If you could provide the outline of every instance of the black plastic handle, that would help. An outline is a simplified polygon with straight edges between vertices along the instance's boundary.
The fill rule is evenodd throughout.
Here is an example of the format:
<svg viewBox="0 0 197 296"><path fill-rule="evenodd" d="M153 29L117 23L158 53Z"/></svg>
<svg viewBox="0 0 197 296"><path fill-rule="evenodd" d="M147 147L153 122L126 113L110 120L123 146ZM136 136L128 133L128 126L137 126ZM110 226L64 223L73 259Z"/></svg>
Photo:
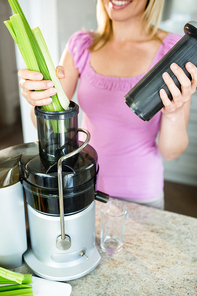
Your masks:
<svg viewBox="0 0 197 296"><path fill-rule="evenodd" d="M106 203L109 201L109 195L100 191L96 191L95 194L95 199L101 202Z"/></svg>

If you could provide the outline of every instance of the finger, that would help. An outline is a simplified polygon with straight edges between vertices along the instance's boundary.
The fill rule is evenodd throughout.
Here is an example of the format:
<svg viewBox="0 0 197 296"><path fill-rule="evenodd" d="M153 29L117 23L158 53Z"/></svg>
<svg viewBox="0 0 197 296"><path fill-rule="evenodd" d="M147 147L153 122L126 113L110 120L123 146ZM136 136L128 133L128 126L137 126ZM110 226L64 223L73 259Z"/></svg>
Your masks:
<svg viewBox="0 0 197 296"><path fill-rule="evenodd" d="M164 72L162 76L163 78L163 79L172 95L174 101L177 105L178 106L182 104L182 100L181 93L179 89L175 84L173 80L167 72L165 72L165 74Z"/></svg>
<svg viewBox="0 0 197 296"><path fill-rule="evenodd" d="M170 67L173 73L175 74L181 85L181 90L184 101L190 100L189 99L191 95L191 82L190 80L184 72L182 68L177 65L178 64L173 63Z"/></svg>
<svg viewBox="0 0 197 296"><path fill-rule="evenodd" d="M29 103L33 106L43 106L48 105L53 102L52 98L48 97L50 98L44 98L46 99L35 101L31 101L30 99Z"/></svg>
<svg viewBox="0 0 197 296"><path fill-rule="evenodd" d="M51 102L51 98L50 97L56 94L57 92L55 88L51 88L51 89L43 91L30 91L26 90L25 92L23 89L22 93L23 97L32 105L35 106L39 105L40 107L42 104L47 104L46 101L46 100L50 99L50 103ZM39 101L39 104L38 103Z"/></svg>
<svg viewBox="0 0 197 296"><path fill-rule="evenodd" d="M29 93L29 97L31 100L35 100L36 101L51 97L52 96L56 94L57 92L58 91L54 88L50 88L50 89L42 91L30 91Z"/></svg>
<svg viewBox="0 0 197 296"><path fill-rule="evenodd" d="M31 71L26 69L22 69L18 71L18 76L23 79L36 80L41 80L43 79L43 75L40 73L35 71Z"/></svg>
<svg viewBox="0 0 197 296"><path fill-rule="evenodd" d="M64 67L62 66L57 66L56 69L56 73L57 77L61 79L65 78L65 76Z"/></svg>
<svg viewBox="0 0 197 296"><path fill-rule="evenodd" d="M189 61L186 65L186 67L187 71L191 74L192 80L191 85L192 89L192 93L194 93L196 91L197 83L197 67L190 62Z"/></svg>
<svg viewBox="0 0 197 296"><path fill-rule="evenodd" d="M28 103L33 106L42 106L47 105L51 103L53 102L51 101L53 101L51 97L40 100L33 100L29 99L29 98L28 96L27 101Z"/></svg>
<svg viewBox="0 0 197 296"><path fill-rule="evenodd" d="M172 108L172 103L168 97L166 91L163 89L162 89L158 92L160 93L160 97L162 101L165 108Z"/></svg>
<svg viewBox="0 0 197 296"><path fill-rule="evenodd" d="M24 89L25 90L42 90L51 88L54 85L52 81L48 80L35 81L34 79L34 81L25 79L21 79L19 82L20 87Z"/></svg>

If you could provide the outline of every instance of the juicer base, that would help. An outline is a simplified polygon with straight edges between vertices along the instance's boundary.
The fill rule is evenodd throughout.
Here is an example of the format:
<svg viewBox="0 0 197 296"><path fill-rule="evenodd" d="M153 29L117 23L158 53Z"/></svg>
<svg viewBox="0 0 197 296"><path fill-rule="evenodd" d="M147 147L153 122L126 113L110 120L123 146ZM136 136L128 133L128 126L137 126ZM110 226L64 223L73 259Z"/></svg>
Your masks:
<svg viewBox="0 0 197 296"><path fill-rule="evenodd" d="M84 276L94 270L99 263L101 258L101 256L100 255L95 245L95 247L90 257L87 260L84 256L84 261L74 266L64 267L59 266L59 267L50 266L38 260L35 256L31 248L26 251L23 256L25 261L25 262L28 266L34 273L35 274L41 277L49 280L62 281L68 281L76 279Z"/></svg>

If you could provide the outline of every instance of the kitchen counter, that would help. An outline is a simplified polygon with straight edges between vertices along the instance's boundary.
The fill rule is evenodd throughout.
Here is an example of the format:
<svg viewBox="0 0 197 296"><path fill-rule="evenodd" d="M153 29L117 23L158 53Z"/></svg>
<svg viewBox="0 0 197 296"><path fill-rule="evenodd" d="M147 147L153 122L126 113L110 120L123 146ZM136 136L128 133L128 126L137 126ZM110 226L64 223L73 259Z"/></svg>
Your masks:
<svg viewBox="0 0 197 296"><path fill-rule="evenodd" d="M98 295L143 296L156 296L160 295L164 296L181 295L197 295L197 219L186 216L139 205L133 203L125 202L128 207L128 213L126 223L123 248L118 254L111 254L103 253L100 248L100 209L101 203L96 202L96 243L101 254L101 261L94 271L87 275L77 280L69 281L72 287L72 296L94 296ZM13 270L26 273L30 272L24 263L21 267Z"/></svg>

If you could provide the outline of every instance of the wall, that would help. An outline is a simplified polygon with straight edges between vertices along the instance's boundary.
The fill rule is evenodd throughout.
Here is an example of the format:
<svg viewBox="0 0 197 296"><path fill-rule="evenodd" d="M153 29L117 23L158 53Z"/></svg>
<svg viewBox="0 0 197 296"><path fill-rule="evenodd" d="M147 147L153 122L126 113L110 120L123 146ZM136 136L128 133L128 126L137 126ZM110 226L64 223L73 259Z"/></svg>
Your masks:
<svg viewBox="0 0 197 296"><path fill-rule="evenodd" d="M72 6L69 1L59 0L57 1L58 17L58 25L59 41L60 55L63 50L70 36L75 32L84 28L87 30L96 30L97 26L96 17L96 0L72 0ZM81 122L82 116L82 111L80 110L78 118L79 120L79 127ZM73 100L78 104L77 95L77 89L73 98Z"/></svg>

